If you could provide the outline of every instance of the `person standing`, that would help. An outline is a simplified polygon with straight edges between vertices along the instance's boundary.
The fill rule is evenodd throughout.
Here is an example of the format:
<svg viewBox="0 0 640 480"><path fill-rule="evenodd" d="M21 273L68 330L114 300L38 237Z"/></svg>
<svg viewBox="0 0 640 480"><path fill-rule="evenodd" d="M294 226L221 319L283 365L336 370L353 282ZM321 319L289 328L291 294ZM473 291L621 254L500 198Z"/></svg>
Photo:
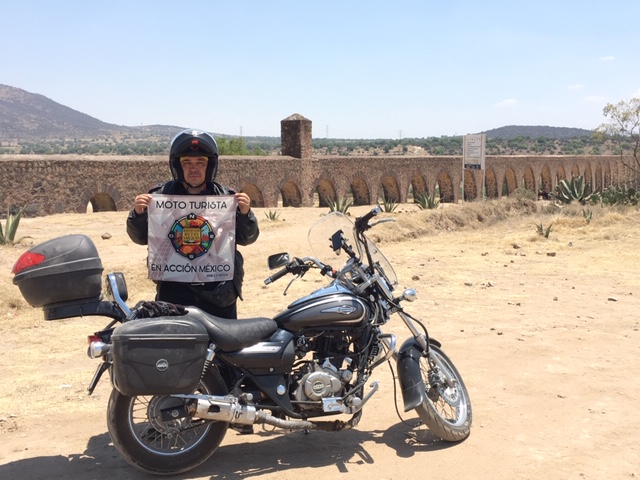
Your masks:
<svg viewBox="0 0 640 480"><path fill-rule="evenodd" d="M218 168L218 149L214 138L208 133L199 130L187 129L177 134L171 142L169 157L169 165L173 180L157 185L148 192L137 195L134 201L134 206L127 219L126 225L127 233L133 242L140 245L148 245L148 214L147 210L153 194L176 195L234 195L238 205L236 212L236 245L249 245L255 242L259 235L258 222L250 207L250 197L245 193L237 192L215 181ZM197 283L187 283L168 281L156 281L156 300L187 306L194 306L213 315L233 319L237 318L237 298L242 299L242 287L244 272L242 254L235 248L234 276L232 281Z"/></svg>

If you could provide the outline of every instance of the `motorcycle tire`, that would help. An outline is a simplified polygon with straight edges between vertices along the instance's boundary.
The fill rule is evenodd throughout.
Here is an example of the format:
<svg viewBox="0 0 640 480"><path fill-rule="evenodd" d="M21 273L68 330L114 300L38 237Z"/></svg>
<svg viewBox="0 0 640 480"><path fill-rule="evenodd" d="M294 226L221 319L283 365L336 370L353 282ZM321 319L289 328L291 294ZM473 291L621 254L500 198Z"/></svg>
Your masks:
<svg viewBox="0 0 640 480"><path fill-rule="evenodd" d="M160 415L161 410L182 405L184 400L167 395L143 396L124 396L114 388L109 398L107 414L108 431L115 447L128 463L148 473L156 475L174 475L193 469L205 462L216 450L225 436L229 424L225 422L214 422L185 417L173 420L163 420ZM226 395L228 391L217 369L209 369L201 380L196 393L205 394Z"/></svg>
<svg viewBox="0 0 640 480"><path fill-rule="evenodd" d="M433 361L421 356L420 365L426 390L425 400L415 409L420 418L424 422L431 432L446 441L457 442L464 440L469 436L472 422L472 409L468 392L458 371L451 361L441 349L434 345L430 345L430 355L437 356L455 385L451 387L445 382L443 377L437 372L437 368Z"/></svg>

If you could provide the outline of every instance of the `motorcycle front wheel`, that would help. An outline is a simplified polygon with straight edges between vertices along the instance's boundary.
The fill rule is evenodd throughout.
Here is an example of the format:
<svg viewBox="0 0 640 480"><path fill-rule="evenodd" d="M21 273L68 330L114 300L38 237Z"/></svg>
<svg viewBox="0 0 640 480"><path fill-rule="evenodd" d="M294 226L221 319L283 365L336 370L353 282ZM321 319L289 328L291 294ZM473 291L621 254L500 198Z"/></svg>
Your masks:
<svg viewBox="0 0 640 480"><path fill-rule="evenodd" d="M415 409L421 419L427 426L431 432L446 441L457 442L466 439L469 435L472 422L472 410L469 395L461 376L451 361L441 349L434 345L429 345L429 357L420 356L420 367L426 391L425 400ZM451 379L450 384L445 380L446 376ZM439 362L434 361L436 357Z"/></svg>
<svg viewBox="0 0 640 480"><path fill-rule="evenodd" d="M225 422L203 421L189 416L170 420L162 417L162 411L172 408L181 408L184 400L166 395L144 396L125 396L113 388L108 404L107 420L109 433L115 447L128 463L146 472L156 475L172 475L188 471L202 464L215 452L225 435L229 424ZM217 370L209 369L201 380L195 393L202 394L227 395L227 389Z"/></svg>

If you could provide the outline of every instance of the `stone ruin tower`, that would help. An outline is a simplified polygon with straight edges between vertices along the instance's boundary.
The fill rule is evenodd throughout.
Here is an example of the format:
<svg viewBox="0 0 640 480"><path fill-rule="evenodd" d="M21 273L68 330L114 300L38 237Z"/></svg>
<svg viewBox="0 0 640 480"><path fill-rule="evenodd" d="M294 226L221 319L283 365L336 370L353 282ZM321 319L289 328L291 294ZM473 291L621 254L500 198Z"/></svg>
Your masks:
<svg viewBox="0 0 640 480"><path fill-rule="evenodd" d="M282 155L298 158L312 158L312 121L301 115L296 113L288 117L281 121L281 135Z"/></svg>

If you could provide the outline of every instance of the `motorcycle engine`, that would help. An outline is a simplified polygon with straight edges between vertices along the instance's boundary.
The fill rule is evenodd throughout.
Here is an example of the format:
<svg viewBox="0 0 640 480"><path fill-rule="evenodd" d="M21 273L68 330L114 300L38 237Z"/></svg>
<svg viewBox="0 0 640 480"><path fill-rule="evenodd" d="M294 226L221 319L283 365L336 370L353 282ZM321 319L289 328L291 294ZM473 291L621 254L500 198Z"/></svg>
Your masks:
<svg viewBox="0 0 640 480"><path fill-rule="evenodd" d="M340 396L344 384L348 383L351 379L353 374L351 370L347 369L340 371L327 359L322 364L316 363L309 364L308 372L302 376L294 393L295 399L299 401L318 401L324 398L336 396Z"/></svg>

